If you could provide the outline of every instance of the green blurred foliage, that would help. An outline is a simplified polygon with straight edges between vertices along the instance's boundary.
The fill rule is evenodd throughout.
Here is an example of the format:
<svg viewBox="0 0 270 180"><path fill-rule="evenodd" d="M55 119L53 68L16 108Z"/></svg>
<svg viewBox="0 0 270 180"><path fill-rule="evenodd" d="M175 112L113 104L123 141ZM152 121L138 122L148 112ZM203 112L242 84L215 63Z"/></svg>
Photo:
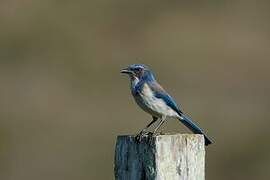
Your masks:
<svg viewBox="0 0 270 180"><path fill-rule="evenodd" d="M159 81L174 97L185 111L214 139L215 143L207 148L207 179L242 179L249 180L270 178L269 112L270 98L269 91L270 45L269 2L265 0L253 1L249 0L223 1L168 1L154 0L144 1L104 0L80 1L26 0L1 0L0 5L0 162L0 179L6 180L23 179L55 180L66 179L113 179L113 161L115 137L119 134L135 134L150 120L149 116L137 108L129 92L127 78L119 74L120 69L131 63L144 63L149 65L155 72ZM189 132L176 120L169 120L163 128L164 132Z"/></svg>

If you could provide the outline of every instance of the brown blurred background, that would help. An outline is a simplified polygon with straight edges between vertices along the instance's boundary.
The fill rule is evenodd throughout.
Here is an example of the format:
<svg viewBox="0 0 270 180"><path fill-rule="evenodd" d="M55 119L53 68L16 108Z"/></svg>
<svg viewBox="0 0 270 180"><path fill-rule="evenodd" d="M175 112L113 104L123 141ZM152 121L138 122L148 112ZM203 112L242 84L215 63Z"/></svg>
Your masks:
<svg viewBox="0 0 270 180"><path fill-rule="evenodd" d="M120 69L131 63L145 63L153 69L159 81L171 94L186 112L214 139L215 143L207 148L207 179L218 180L238 179L249 180L270 178L270 123L269 119L270 93L269 73L270 63L270 1L237 0L233 1L210 0L206 1L183 1L139 0L135 1L117 0L113 1L99 0L58 1L54 0L1 0L0 5L0 163L0 180L75 180L104 180L113 179L113 162L115 138L119 134L135 134L150 121L150 117L136 106L129 92L128 79L119 73ZM163 127L163 132L189 132L176 120L171 120Z"/></svg>

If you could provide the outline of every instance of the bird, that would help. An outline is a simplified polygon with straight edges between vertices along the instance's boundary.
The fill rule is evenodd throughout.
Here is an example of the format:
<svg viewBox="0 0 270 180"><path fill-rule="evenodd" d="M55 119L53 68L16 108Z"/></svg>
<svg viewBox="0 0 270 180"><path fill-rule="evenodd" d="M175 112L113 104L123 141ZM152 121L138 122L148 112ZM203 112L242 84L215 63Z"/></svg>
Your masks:
<svg viewBox="0 0 270 180"><path fill-rule="evenodd" d="M121 73L128 75L130 80L130 87L131 93L135 100L135 101L140 108L152 116L152 121L144 128L137 134L136 139L141 140L143 136L144 136L150 133L154 136L158 130L163 124L166 120L167 116L168 117L176 118L195 134L201 134L204 136L205 144L206 146L213 143L213 142L204 132L200 127L196 124L186 115L183 112L179 107L176 102L165 90L157 81L154 74L147 65L143 64L130 64L125 68L121 70ZM159 120L158 124L152 133L147 131L148 128L154 124L154 123Z"/></svg>

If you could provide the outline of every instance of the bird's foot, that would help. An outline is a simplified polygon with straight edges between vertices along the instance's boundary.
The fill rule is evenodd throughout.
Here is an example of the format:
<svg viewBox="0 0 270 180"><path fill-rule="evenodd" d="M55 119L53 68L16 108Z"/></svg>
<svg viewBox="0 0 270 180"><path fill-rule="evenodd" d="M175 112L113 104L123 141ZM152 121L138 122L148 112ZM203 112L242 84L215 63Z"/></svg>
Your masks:
<svg viewBox="0 0 270 180"><path fill-rule="evenodd" d="M161 135L165 135L165 133L161 132L151 132L147 135L149 135L149 141L152 145L154 143L155 139L155 137Z"/></svg>
<svg viewBox="0 0 270 180"><path fill-rule="evenodd" d="M151 133L149 136L149 143L152 144L154 143L155 138L156 134L155 133Z"/></svg>
<svg viewBox="0 0 270 180"><path fill-rule="evenodd" d="M147 137L148 136L152 137L153 132L152 134L152 132L148 132L143 130L138 134L137 134L135 138L136 142L141 142L143 138L143 137Z"/></svg>

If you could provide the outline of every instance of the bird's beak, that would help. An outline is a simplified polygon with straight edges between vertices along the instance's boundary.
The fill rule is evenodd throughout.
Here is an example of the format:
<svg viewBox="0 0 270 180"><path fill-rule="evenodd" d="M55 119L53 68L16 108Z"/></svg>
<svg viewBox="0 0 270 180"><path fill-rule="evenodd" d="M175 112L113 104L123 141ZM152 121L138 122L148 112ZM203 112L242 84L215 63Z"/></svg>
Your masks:
<svg viewBox="0 0 270 180"><path fill-rule="evenodd" d="M127 68L125 68L121 70L121 73L126 74L131 74L133 72L131 71Z"/></svg>

